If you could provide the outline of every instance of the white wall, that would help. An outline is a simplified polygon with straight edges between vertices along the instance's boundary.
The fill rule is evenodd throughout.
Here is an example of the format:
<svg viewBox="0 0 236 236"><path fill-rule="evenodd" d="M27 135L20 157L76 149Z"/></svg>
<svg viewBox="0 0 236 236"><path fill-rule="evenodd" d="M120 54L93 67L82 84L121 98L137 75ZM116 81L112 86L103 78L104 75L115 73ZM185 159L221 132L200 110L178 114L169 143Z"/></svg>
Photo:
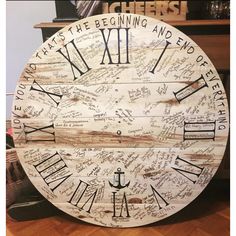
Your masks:
<svg viewBox="0 0 236 236"><path fill-rule="evenodd" d="M56 17L55 2L53 0L49 1L7 1L6 4L6 71L6 92L11 93L15 91L16 83L28 60L31 56L42 43L42 37L41 30L32 28L34 25L43 22L50 22ZM9 119L11 115L12 100L13 96L7 96L6 101L6 118Z"/></svg>

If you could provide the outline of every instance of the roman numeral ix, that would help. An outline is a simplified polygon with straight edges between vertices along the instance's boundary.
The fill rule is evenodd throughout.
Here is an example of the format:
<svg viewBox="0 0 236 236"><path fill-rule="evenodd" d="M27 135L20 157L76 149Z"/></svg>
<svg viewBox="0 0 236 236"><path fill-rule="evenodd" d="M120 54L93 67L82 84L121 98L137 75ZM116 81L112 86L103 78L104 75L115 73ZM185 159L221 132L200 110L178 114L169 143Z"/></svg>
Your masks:
<svg viewBox="0 0 236 236"><path fill-rule="evenodd" d="M34 127L24 124L24 130L26 142L55 142L55 135L54 128L54 124L52 123L53 124L42 127Z"/></svg>

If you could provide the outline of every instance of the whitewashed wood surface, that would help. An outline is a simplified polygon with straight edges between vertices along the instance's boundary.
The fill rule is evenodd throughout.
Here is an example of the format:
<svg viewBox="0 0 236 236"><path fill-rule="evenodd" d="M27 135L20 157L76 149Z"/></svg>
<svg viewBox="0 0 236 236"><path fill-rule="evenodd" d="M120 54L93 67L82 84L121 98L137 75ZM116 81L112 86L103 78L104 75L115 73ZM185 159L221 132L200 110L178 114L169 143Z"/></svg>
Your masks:
<svg viewBox="0 0 236 236"><path fill-rule="evenodd" d="M79 219L98 225L112 227L131 227L145 225L165 218L177 212L187 205L200 194L212 178L221 162L225 149L228 135L229 119L227 99L220 77L208 57L191 39L176 29L165 23L148 17L130 14L117 14L113 13L95 16L78 21L59 31L41 46L30 59L21 75L16 88L12 110L12 123L17 154L29 178L39 191L58 208Z"/></svg>

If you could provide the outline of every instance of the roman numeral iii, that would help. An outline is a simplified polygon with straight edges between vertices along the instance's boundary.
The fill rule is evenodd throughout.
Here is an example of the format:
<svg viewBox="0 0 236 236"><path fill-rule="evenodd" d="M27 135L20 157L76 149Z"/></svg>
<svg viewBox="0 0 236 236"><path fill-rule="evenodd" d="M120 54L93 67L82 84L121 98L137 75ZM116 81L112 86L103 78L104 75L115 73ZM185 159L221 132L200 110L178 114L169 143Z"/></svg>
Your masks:
<svg viewBox="0 0 236 236"><path fill-rule="evenodd" d="M184 141L187 140L215 140L216 122L217 121L211 122L185 122L184 120L184 133L183 137Z"/></svg>

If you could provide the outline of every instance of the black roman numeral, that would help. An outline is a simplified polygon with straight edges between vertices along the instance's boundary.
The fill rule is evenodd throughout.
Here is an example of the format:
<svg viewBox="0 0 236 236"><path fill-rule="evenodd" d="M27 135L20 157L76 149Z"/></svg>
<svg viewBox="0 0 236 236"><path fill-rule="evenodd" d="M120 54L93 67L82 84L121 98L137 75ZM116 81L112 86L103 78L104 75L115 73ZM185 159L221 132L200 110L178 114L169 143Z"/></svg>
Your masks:
<svg viewBox="0 0 236 236"><path fill-rule="evenodd" d="M39 141L48 142L55 142L55 135L54 128L54 124L48 125L49 126L39 127L34 127L24 124L24 130L26 142L41 142ZM37 135L36 133L37 131Z"/></svg>
<svg viewBox="0 0 236 236"><path fill-rule="evenodd" d="M71 68L74 78L74 80L78 79L78 77L76 75L75 69L79 74L79 76L81 76L91 70L91 68L89 67L81 53L75 44L74 39L72 40L64 46L65 50L65 54L63 51L62 53L62 49L57 50L57 52L61 54L70 64ZM69 45L72 45L71 50L68 50Z"/></svg>
<svg viewBox="0 0 236 236"><path fill-rule="evenodd" d="M58 188L62 183L72 175L69 171L69 170L66 164L58 153L57 151L56 153L39 163L35 165L34 166L37 171L43 179L45 183L49 186L52 192Z"/></svg>
<svg viewBox="0 0 236 236"><path fill-rule="evenodd" d="M90 185L85 182L81 180L80 181L76 189L72 195L69 201L68 202L73 205L78 207L78 204L81 202L82 198L86 201L84 203L81 208L80 206L79 208L80 210L84 210L89 213L90 213L92 206L95 200L95 198L97 194L97 190L93 191L95 192L89 193L91 192L91 188ZM90 189L87 188L90 187ZM85 208L86 206L86 210Z"/></svg>
<svg viewBox="0 0 236 236"><path fill-rule="evenodd" d="M58 106L62 97L63 97L63 95L50 92L45 91L45 89L39 84L34 80L30 88L30 90L31 90L44 93ZM38 87L39 88L34 87L36 84Z"/></svg>
<svg viewBox="0 0 236 236"><path fill-rule="evenodd" d="M181 167L172 167L172 169L176 170L176 171L189 180L193 183L195 184L197 179L198 179L202 172L203 172L204 168L193 164L183 159L178 156L177 157L175 161L175 165Z"/></svg>
<svg viewBox="0 0 236 236"><path fill-rule="evenodd" d="M113 217L130 217L128 206L128 204L125 192L124 192L120 207L119 206L120 213L119 215L115 214L117 213L116 195L117 192L112 192L113 194ZM125 210L126 212L126 216L123 216L123 211Z"/></svg>
<svg viewBox="0 0 236 236"><path fill-rule="evenodd" d="M102 34L105 46L105 48L101 64L105 64L105 58L107 54L108 60L108 64L130 64L129 59L129 39L128 34L129 28L111 28L106 30L108 30L108 34L106 37L105 33L105 29L100 29L100 30ZM111 52L111 48L109 46L109 40L112 32L117 34L117 46L115 49L118 49L114 51L114 49ZM122 43L121 36L122 33L125 33L125 42ZM125 49L124 53L122 53L121 47L124 47Z"/></svg>
<svg viewBox="0 0 236 236"><path fill-rule="evenodd" d="M216 122L217 121L211 122L185 122L184 120L184 135L183 137L184 141L187 140L206 140L204 139L211 140L215 140Z"/></svg>
<svg viewBox="0 0 236 236"><path fill-rule="evenodd" d="M159 211L160 210L164 207L162 206L164 202L165 206L168 206L169 204L161 195L152 185L150 185L153 193L153 197L154 196L157 203L159 207ZM161 201L162 203L162 204L160 203Z"/></svg>
<svg viewBox="0 0 236 236"><path fill-rule="evenodd" d="M157 61L152 70L149 71L149 72L154 74L157 66L161 60L167 48L171 43L168 41L166 41L166 44L162 51L162 52L159 57Z"/></svg>
<svg viewBox="0 0 236 236"><path fill-rule="evenodd" d="M202 74L201 77L193 82L187 86L183 88L176 92L173 92L176 98L179 103L183 100L195 93L201 89L208 86Z"/></svg>

